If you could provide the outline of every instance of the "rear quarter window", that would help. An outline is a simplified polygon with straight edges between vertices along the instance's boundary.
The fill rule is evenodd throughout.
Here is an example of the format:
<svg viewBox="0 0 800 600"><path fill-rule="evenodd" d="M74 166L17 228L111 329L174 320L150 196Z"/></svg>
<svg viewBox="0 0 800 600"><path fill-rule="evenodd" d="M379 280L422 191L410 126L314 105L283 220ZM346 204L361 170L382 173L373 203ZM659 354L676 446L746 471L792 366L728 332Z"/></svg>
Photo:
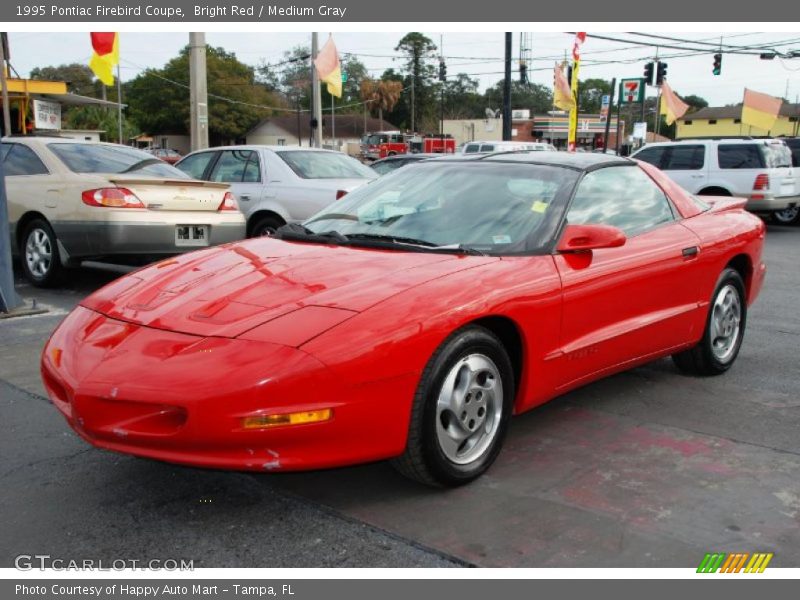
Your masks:
<svg viewBox="0 0 800 600"><path fill-rule="evenodd" d="M761 151L756 144L720 144L718 147L718 155L719 167L722 169L757 169L766 167L765 161Z"/></svg>

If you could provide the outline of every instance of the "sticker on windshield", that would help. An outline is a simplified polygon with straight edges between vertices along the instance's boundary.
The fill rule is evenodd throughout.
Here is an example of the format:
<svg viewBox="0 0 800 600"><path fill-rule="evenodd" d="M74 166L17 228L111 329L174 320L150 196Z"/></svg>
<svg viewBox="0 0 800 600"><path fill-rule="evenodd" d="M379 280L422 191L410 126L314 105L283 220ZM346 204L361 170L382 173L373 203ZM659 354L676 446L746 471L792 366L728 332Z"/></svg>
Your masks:
<svg viewBox="0 0 800 600"><path fill-rule="evenodd" d="M496 235L492 237L494 245L495 244L510 244L511 240L510 236L506 235Z"/></svg>
<svg viewBox="0 0 800 600"><path fill-rule="evenodd" d="M545 213L548 206L547 203L539 200L533 202L531 207L531 211L539 213Z"/></svg>

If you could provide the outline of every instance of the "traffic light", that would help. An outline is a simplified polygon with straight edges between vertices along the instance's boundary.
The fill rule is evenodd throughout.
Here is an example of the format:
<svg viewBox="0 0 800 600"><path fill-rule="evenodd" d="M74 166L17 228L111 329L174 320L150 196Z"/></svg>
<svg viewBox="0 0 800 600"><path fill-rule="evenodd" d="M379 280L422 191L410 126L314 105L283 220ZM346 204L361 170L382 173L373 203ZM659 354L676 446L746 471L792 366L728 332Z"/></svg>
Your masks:
<svg viewBox="0 0 800 600"><path fill-rule="evenodd" d="M660 87L666 78L667 74L667 70L668 64L664 62L658 62L656 76L656 85Z"/></svg>
<svg viewBox="0 0 800 600"><path fill-rule="evenodd" d="M721 74L722 57L722 53L715 53L714 56L713 70L712 71L713 75L717 76Z"/></svg>
<svg viewBox="0 0 800 600"><path fill-rule="evenodd" d="M645 85L653 85L654 63L650 62L645 65L644 72Z"/></svg>
<svg viewBox="0 0 800 600"><path fill-rule="evenodd" d="M447 73L446 66L444 60L440 60L439 67L439 81L443 82L446 81L446 71Z"/></svg>

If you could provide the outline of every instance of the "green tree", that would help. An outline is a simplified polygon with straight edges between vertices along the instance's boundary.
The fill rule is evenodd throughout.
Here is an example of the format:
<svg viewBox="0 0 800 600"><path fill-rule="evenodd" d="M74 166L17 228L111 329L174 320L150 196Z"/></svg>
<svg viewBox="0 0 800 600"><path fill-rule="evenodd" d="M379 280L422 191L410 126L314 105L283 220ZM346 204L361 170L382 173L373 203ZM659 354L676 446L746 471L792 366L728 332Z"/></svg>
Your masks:
<svg viewBox="0 0 800 600"><path fill-rule="evenodd" d="M511 85L511 109L529 109L532 114L542 114L552 109L552 89L540 84L524 84L514 80ZM500 109L503 103L503 79L485 92L484 97L487 108Z"/></svg>
<svg viewBox="0 0 800 600"><path fill-rule="evenodd" d="M699 109L708 107L709 105L707 101L703 98L699 96L695 95L679 96L684 102L690 106L689 112L694 112Z"/></svg>
<svg viewBox="0 0 800 600"><path fill-rule="evenodd" d="M208 46L206 59L209 100L209 137L213 145L238 140L262 118L271 115L273 111L267 107L286 106L286 102L261 83L257 82L254 69L238 60L235 55L222 49ZM130 113L136 123L147 133L188 133L190 116L189 95L189 50L187 46L161 69L151 69L142 73L127 84L123 97L130 107Z"/></svg>
<svg viewBox="0 0 800 600"><path fill-rule="evenodd" d="M87 96L98 97L101 95L101 82L97 81L92 71L88 65L80 63L72 63L56 66L49 66L33 68L30 73L30 78L36 80L63 81L67 83L67 90L71 93Z"/></svg>
<svg viewBox="0 0 800 600"><path fill-rule="evenodd" d="M85 105L70 108L63 116L63 124L65 128L78 129L94 129L103 131L102 137L103 141L107 141L120 143L125 143L140 132L137 125L129 118L123 118L123 137L122 142L119 141L118 114L116 109L103 107L95 105Z"/></svg>
<svg viewBox="0 0 800 600"><path fill-rule="evenodd" d="M394 50L405 56L405 70L408 74L408 78L404 82L404 87L410 88L409 93L403 95L403 103L411 103L409 107L410 119L407 126L419 129L430 120L436 121L435 87L432 82L435 74L435 67L433 63L434 55L437 48L431 39L418 32L410 32L399 41Z"/></svg>
<svg viewBox="0 0 800 600"><path fill-rule="evenodd" d="M579 82L578 91L578 105L581 113L598 114L600 111L602 100L602 95L611 95L611 82L607 80L598 78L590 78Z"/></svg>

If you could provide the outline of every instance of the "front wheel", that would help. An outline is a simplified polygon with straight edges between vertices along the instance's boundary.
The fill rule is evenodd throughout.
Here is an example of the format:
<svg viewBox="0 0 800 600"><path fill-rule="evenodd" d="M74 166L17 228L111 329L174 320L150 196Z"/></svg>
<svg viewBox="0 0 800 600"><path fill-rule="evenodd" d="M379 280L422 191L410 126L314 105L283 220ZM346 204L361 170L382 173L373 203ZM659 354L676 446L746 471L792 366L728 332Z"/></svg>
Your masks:
<svg viewBox="0 0 800 600"><path fill-rule="evenodd" d="M744 336L747 309L744 284L738 272L727 267L721 274L712 297L703 337L698 345L686 351L673 355L673 359L678 369L688 374L701 375L716 375L724 373L731 367L738 355Z"/></svg>
<svg viewBox="0 0 800 600"><path fill-rule="evenodd" d="M784 225L790 225L800 221L800 207L794 207L774 212L772 215L774 222Z"/></svg>
<svg viewBox="0 0 800 600"><path fill-rule="evenodd" d="M425 367L415 395L405 453L392 461L394 467L404 475L428 485L439 486L455 486L465 484L479 477L495 461L504 440L513 408L514 380L510 359L502 344L496 336L483 327L469 326L454 333L436 351Z"/></svg>

